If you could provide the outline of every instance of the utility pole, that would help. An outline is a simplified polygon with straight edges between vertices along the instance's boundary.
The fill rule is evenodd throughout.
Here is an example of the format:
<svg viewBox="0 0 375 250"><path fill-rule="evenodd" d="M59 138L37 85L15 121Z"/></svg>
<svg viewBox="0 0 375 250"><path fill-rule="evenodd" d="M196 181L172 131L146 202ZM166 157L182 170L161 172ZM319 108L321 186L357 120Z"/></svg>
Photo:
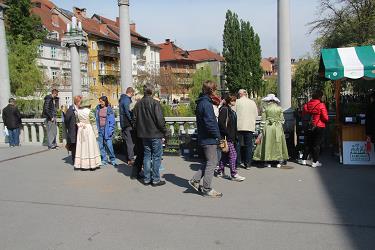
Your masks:
<svg viewBox="0 0 375 250"><path fill-rule="evenodd" d="M129 0L118 0L119 11L120 27L120 63L121 85L121 92L125 94L127 87L133 87L132 72L131 44L130 26L129 9Z"/></svg>

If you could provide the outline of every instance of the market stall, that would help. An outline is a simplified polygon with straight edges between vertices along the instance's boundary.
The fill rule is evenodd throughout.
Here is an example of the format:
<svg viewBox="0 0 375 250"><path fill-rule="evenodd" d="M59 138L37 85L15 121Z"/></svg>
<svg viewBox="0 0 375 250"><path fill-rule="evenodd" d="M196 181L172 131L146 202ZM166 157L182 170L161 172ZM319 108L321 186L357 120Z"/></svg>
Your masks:
<svg viewBox="0 0 375 250"><path fill-rule="evenodd" d="M353 85L360 80L375 80L375 46L362 46L360 47L334 48L332 49L322 49L321 54L319 72L320 76L335 82L336 123L338 145L338 149L341 163L346 164L375 165L375 156L373 148L369 151L369 146L366 140L365 126L366 116L365 118L366 108L366 95L369 93L349 93L343 94L341 91L342 80L353 79Z"/></svg>

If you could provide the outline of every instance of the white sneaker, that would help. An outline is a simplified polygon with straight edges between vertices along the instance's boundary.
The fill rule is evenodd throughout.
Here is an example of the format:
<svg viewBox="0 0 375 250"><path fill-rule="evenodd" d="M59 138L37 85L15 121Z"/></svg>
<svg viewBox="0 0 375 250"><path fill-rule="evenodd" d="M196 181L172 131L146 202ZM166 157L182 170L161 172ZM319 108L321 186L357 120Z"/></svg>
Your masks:
<svg viewBox="0 0 375 250"><path fill-rule="evenodd" d="M319 167L319 162L312 162L311 167L315 168L318 167Z"/></svg>
<svg viewBox="0 0 375 250"><path fill-rule="evenodd" d="M276 165L277 168L281 168L282 165L280 163Z"/></svg>
<svg viewBox="0 0 375 250"><path fill-rule="evenodd" d="M245 180L246 178L245 177L241 176L238 174L234 175L236 176L231 177L231 180L241 182Z"/></svg>
<svg viewBox="0 0 375 250"><path fill-rule="evenodd" d="M307 164L306 160L299 160L299 164L306 166Z"/></svg>
<svg viewBox="0 0 375 250"><path fill-rule="evenodd" d="M271 164L267 164L266 167L271 168L273 166Z"/></svg>
<svg viewBox="0 0 375 250"><path fill-rule="evenodd" d="M321 164L318 160L316 163L318 167L322 167L322 162Z"/></svg>

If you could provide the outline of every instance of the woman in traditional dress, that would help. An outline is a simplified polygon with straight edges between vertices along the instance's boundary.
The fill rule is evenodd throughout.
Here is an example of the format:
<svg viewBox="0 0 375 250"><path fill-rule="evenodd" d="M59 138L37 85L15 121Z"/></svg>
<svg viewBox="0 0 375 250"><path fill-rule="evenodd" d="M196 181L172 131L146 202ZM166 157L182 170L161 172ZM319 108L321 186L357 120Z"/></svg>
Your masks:
<svg viewBox="0 0 375 250"><path fill-rule="evenodd" d="M95 115L90 109L91 105L89 99L85 99L81 101L81 106L77 113L78 121L77 125L78 129L77 134L76 155L74 165L75 170L81 169L82 170L94 170L100 168L101 160L100 153L97 141L98 133L96 125Z"/></svg>
<svg viewBox="0 0 375 250"><path fill-rule="evenodd" d="M262 116L262 125L261 133L258 137L256 143L258 144L254 153L253 159L257 161L263 161L267 167L271 167L273 162L277 162L277 167L281 167L284 162L289 159L287 147L283 127L284 121L283 110L279 105L280 101L274 94L270 94L261 100L265 102L265 107Z"/></svg>

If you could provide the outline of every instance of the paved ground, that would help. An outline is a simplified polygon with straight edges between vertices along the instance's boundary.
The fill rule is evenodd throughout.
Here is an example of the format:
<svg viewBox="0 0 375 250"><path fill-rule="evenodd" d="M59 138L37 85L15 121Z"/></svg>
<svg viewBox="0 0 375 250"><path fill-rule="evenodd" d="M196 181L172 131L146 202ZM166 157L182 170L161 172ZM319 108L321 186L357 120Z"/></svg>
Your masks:
<svg viewBox="0 0 375 250"><path fill-rule="evenodd" d="M67 152L63 150L42 152L44 147L24 147L18 148L0 148L0 249L141 249L375 249L375 168L367 167L344 168L328 158L324 160L325 168L315 169L289 164L295 168L287 170L264 168L254 168L240 171L247 179L241 184L222 179L215 178L214 187L225 194L222 199L210 199L199 196L188 187L187 181L198 167L198 163L189 162L177 157L165 157L164 164L166 168L164 175L168 185L157 188L143 186L137 181L129 180L130 169L123 164L116 168L111 166L94 172L81 172L73 171L72 166L66 163Z"/></svg>

